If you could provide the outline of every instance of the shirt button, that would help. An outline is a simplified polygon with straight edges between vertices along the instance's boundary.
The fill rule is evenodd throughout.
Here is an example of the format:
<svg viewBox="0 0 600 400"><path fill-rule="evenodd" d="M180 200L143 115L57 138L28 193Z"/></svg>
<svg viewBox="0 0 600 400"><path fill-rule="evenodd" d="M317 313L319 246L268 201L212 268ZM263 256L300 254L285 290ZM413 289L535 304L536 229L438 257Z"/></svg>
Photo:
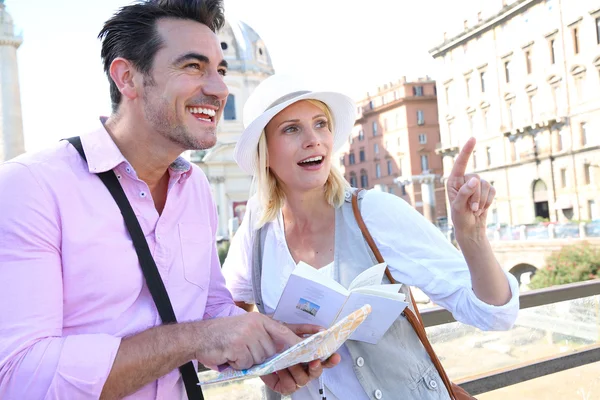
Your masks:
<svg viewBox="0 0 600 400"><path fill-rule="evenodd" d="M436 381L434 380L430 380L430 383L429 381L430 386L434 389L438 388L436 387L438 386Z"/></svg>
<svg viewBox="0 0 600 400"><path fill-rule="evenodd" d="M121 176L122 175L118 174L116 175L118 179L121 179Z"/></svg>
<svg viewBox="0 0 600 400"><path fill-rule="evenodd" d="M375 398L379 400L380 399L382 399L382 392L380 390L376 390L374 393Z"/></svg>
<svg viewBox="0 0 600 400"><path fill-rule="evenodd" d="M357 366L360 367L364 366L364 358L362 357L358 357L356 361Z"/></svg>
<svg viewBox="0 0 600 400"><path fill-rule="evenodd" d="M131 173L131 168L130 167L126 167L126 171L127 173Z"/></svg>
<svg viewBox="0 0 600 400"><path fill-rule="evenodd" d="M146 196L146 192L142 191L139 193L140 197L145 198Z"/></svg>

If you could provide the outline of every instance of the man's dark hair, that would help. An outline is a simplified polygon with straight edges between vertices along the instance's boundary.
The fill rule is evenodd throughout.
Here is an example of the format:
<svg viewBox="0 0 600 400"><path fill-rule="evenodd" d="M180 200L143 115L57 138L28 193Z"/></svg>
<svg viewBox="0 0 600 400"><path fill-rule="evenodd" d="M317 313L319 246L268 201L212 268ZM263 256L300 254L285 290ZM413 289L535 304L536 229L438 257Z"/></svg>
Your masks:
<svg viewBox="0 0 600 400"><path fill-rule="evenodd" d="M220 29L224 24L225 20L222 0L147 0L139 3L123 7L110 18L104 25L98 36L102 41L101 57L110 85L110 93L113 113L117 111L121 100L121 93L110 76L110 65L116 58L121 57L131 62L135 68L146 76L150 75L155 55L164 43L157 30L156 24L159 19L165 18L186 19L196 21L205 25L214 32Z"/></svg>

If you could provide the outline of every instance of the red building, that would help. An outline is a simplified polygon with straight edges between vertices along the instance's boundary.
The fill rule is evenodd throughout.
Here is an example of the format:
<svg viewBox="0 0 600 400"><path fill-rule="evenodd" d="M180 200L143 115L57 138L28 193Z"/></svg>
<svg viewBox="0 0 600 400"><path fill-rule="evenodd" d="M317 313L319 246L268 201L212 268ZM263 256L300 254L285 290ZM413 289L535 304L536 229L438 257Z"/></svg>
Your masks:
<svg viewBox="0 0 600 400"><path fill-rule="evenodd" d="M375 94L367 94L367 97L357 102L358 108L358 116L349 145L340 156L341 168L346 179L355 187L380 189L402 197L432 222L444 222L446 218L446 198L444 186L441 181L442 173L442 158L435 153L436 146L440 141L435 81L425 77L412 82L404 78L399 81L381 86Z"/></svg>

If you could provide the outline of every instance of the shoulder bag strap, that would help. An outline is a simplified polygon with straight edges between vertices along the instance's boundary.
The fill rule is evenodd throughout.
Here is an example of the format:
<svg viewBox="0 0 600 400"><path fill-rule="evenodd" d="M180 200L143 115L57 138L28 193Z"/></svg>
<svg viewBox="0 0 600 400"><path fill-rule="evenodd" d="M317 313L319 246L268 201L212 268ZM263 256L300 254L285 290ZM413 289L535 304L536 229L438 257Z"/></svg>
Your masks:
<svg viewBox="0 0 600 400"><path fill-rule="evenodd" d="M443 367L436 354L427 337L422 320L412 293L409 287L409 294L415 311L414 313L407 307L403 313L419 338L426 350L437 370L447 389L449 394L452 399L456 398L450 381ZM358 191L353 193L352 202L353 213L364 238L374 254L379 263L385 262L370 233L367 228L361 215L358 203ZM385 274L391 283L396 283L388 268L386 268Z"/></svg>
<svg viewBox="0 0 600 400"><path fill-rule="evenodd" d="M149 249L146 239L133 210L118 179L112 170L97 174L107 188L119 207L135 248L146 283L157 308L163 324L177 323L175 314L167 292L157 267ZM204 399L199 383L196 369L191 361L179 367L185 386L187 394L189 400ZM79 153L83 159L88 162L82 146L80 136L67 139Z"/></svg>

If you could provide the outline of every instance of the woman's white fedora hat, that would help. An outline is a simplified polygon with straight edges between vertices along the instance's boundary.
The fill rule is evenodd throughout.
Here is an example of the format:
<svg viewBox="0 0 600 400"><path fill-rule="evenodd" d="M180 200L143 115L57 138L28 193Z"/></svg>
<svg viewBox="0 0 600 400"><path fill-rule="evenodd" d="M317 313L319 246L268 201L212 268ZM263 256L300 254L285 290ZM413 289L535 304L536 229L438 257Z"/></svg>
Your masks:
<svg viewBox="0 0 600 400"><path fill-rule="evenodd" d="M250 174L254 174L258 158L258 142L262 132L271 119L281 111L293 103L303 100L312 99L320 101L327 105L331 112L333 118L334 138L333 152L338 151L345 143L352 131L356 117L356 105L351 98L341 93L325 91L314 91L299 79L285 75L273 75L259 84L245 103L243 114L243 123L245 128L234 150L234 159L242 170Z"/></svg>

